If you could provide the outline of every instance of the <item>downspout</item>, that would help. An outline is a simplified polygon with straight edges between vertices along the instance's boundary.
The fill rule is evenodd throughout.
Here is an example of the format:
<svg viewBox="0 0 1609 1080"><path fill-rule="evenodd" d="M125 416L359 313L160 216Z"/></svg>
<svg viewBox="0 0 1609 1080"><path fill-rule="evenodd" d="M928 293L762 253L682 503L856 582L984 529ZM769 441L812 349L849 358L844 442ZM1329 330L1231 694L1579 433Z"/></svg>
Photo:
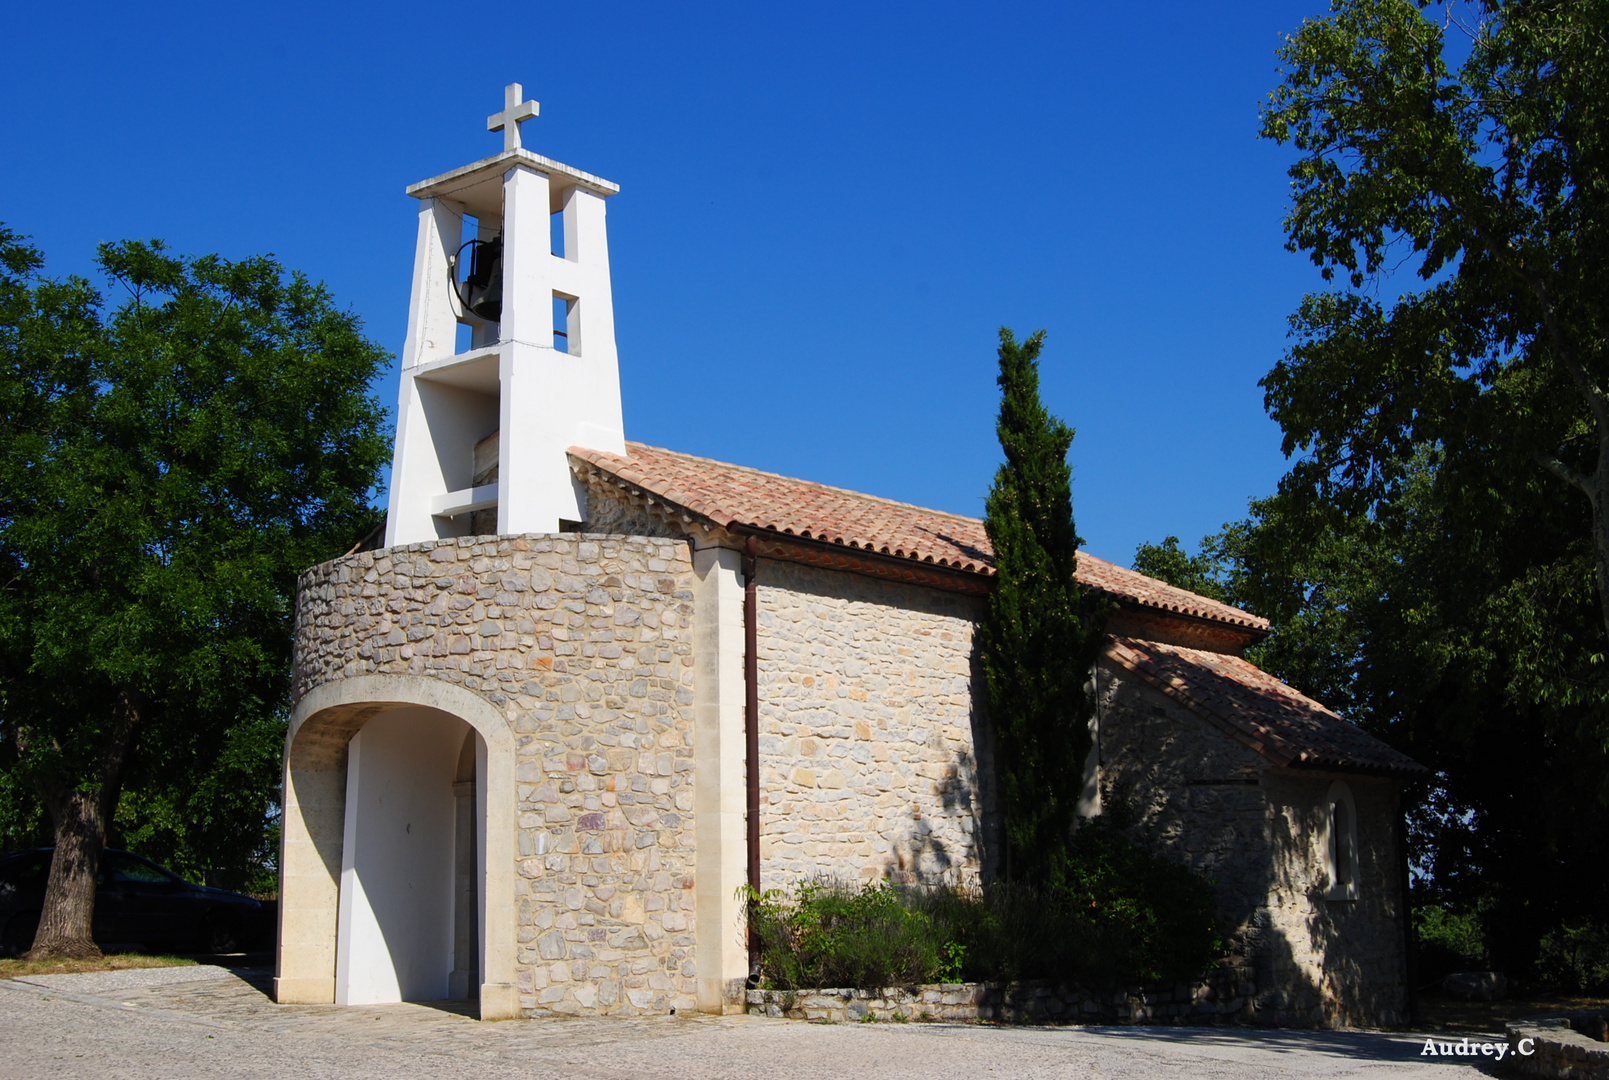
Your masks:
<svg viewBox="0 0 1609 1080"><path fill-rule="evenodd" d="M746 540L742 561L744 584L744 665L745 699L744 721L746 754L746 828L748 884L752 895L758 896L760 889L760 803L759 712L757 668L757 538L751 534ZM760 943L751 926L748 935L749 967L749 987L758 987L760 970Z"/></svg>

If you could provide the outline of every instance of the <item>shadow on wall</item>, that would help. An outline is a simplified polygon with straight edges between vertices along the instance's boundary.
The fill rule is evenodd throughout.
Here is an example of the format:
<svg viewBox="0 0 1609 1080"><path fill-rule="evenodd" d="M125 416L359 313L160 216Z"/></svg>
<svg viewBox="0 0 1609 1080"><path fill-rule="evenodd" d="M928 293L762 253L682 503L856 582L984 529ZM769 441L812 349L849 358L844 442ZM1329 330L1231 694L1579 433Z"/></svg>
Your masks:
<svg viewBox="0 0 1609 1080"><path fill-rule="evenodd" d="M920 809L913 809L913 819L907 839L894 850L892 859L885 868L885 876L896 883L905 885L947 883L959 884L959 872L965 869L952 858L949 845L934 832L929 821L921 816ZM964 815L972 822L970 836L979 837L983 821L976 782L976 759L970 752L962 751L936 786L939 802L947 816Z"/></svg>
<svg viewBox="0 0 1609 1080"><path fill-rule="evenodd" d="M1265 761L1156 691L1103 669L1101 673L1100 754L1103 788L1123 793L1131 838L1182 863L1212 881L1229 953L1208 977L1208 993L1224 1012L1249 1021L1277 1025L1323 1025L1339 1018L1313 974L1340 962L1335 928L1308 922L1313 861L1306 849L1311 840L1307 821L1269 791Z"/></svg>
<svg viewBox="0 0 1609 1080"><path fill-rule="evenodd" d="M1346 857L1356 868L1342 873L1354 881L1353 888L1333 888L1330 794L1338 786L1329 778L1293 773L1268 786L1276 852L1277 890L1297 906L1285 926L1292 950L1323 973L1317 1003L1328 1022L1351 1025L1403 1022L1409 1018L1402 921L1406 916L1397 859L1397 790L1388 782L1352 777L1345 784L1356 799L1346 816L1357 826L1346 846L1351 849Z"/></svg>
<svg viewBox="0 0 1609 1080"><path fill-rule="evenodd" d="M884 870L888 877L902 884L943 882L957 884L966 860L975 868L980 885L998 880L1003 822L999 821L993 735L985 710L987 690L978 642L974 634L969 657L968 694L971 705L969 729L973 751L960 751L937 784L940 806L947 815L963 815L969 820L973 851L962 855L963 864L958 866L944 841L935 835L928 822L919 818L914 822L908 844Z"/></svg>

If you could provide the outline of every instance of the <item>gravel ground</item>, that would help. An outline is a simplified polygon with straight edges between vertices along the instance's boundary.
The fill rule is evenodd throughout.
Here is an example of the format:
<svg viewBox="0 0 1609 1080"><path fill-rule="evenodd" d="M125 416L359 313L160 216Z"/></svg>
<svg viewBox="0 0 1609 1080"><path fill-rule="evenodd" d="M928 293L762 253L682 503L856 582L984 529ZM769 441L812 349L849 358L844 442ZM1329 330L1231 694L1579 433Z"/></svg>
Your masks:
<svg viewBox="0 0 1609 1080"><path fill-rule="evenodd" d="M567 1077L696 1080L752 1080L919 1077L925 1080L1056 1077L1328 1078L1477 1076L1467 1057L1455 1063L1420 1058L1424 1036L1361 1032L1266 1032L1235 1029L1002 1027L940 1024L816 1025L753 1017L548 1020L481 1024L445 1008L409 1004L373 1007L277 1006L266 998L267 972L197 967L0 979L0 1078L164 1080L193 1077L429 1080Z"/></svg>

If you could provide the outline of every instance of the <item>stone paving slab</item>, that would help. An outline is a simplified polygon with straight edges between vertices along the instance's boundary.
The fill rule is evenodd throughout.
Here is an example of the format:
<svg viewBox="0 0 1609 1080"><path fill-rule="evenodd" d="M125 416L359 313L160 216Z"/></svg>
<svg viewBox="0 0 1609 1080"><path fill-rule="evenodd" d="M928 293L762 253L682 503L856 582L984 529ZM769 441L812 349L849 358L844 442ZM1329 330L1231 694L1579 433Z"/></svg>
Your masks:
<svg viewBox="0 0 1609 1080"><path fill-rule="evenodd" d="M1480 1072L1466 1062L1434 1062L1418 1057L1425 1036L1360 1032L1271 1032L1216 1028L1050 1028L941 1024L814 1024L754 1017L669 1016L634 1019L546 1019L484 1024L456 1012L453 1005L279 1006L267 999L265 972L120 986L111 992L93 990L88 976L51 976L52 986L0 979L0 1080L170 1080L193 1077L356 1080L538 1080L544 1078L675 1080L903 1080L988 1080L1090 1077L1117 1079L1169 1076L1230 1080L1292 1080L1296 1078L1475 1078Z"/></svg>

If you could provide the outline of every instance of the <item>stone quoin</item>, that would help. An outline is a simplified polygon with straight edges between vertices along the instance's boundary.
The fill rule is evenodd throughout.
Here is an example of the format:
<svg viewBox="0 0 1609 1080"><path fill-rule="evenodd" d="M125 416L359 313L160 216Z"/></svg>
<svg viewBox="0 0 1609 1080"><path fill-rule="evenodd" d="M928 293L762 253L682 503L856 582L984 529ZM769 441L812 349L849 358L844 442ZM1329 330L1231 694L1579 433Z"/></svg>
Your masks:
<svg viewBox="0 0 1609 1080"><path fill-rule="evenodd" d="M408 188L421 207L387 519L381 544L310 569L298 584L295 704L285 752L285 801L275 996L283 1003L474 999L481 1017L743 1011L749 1001L741 893L749 879L747 781L758 773L758 878L765 889L825 877L910 884L988 882L997 871L1000 845L989 722L983 711L975 638L994 573L982 522L624 440L604 212L617 185L522 149L520 126L539 112L515 83L487 128L504 134L503 152ZM1106 650L1094 673L1099 701L1083 806L1098 813L1102 790L1123 790L1142 838L1213 878L1232 954L1201 987L1169 989L1165 1008L1122 1006L1130 1020L1190 1016L1300 1025L1394 1024L1407 1016L1399 791L1423 769L1240 658L1268 629L1259 618L1081 553L1079 580L1115 603ZM744 710L753 689L758 759L748 761Z"/></svg>

